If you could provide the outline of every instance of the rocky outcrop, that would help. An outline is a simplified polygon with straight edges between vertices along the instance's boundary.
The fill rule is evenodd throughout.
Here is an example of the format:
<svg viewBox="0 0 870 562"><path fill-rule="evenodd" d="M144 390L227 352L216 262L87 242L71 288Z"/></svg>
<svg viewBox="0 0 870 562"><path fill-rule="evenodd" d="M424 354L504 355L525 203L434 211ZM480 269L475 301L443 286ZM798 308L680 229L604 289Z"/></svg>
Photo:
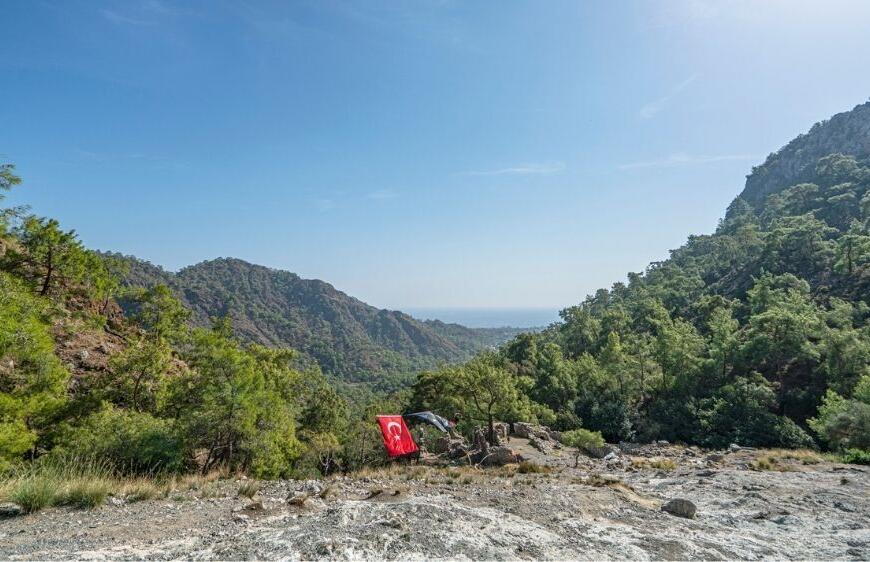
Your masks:
<svg viewBox="0 0 870 562"><path fill-rule="evenodd" d="M812 173L818 160L823 157L833 153L840 153L861 158L870 155L870 101L857 106L850 111L835 115L828 120L816 124L805 134L799 136L775 153L769 155L763 164L754 168L748 177L741 197L753 206L758 207L764 202L767 196L784 188L801 182Z"/></svg>

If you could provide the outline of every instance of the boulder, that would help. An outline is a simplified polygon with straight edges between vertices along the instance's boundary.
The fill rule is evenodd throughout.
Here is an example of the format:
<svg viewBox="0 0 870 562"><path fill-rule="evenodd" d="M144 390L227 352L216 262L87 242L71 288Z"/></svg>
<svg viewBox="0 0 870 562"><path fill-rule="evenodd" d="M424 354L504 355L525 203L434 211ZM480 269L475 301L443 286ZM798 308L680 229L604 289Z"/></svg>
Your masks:
<svg viewBox="0 0 870 562"><path fill-rule="evenodd" d="M522 438L528 438L534 434L534 428L531 424L523 422L515 422L514 425L514 434Z"/></svg>
<svg viewBox="0 0 870 562"><path fill-rule="evenodd" d="M510 427L508 423L502 422L496 422L494 425L495 432L497 437L501 440L505 440L508 438L510 431Z"/></svg>
<svg viewBox="0 0 870 562"><path fill-rule="evenodd" d="M486 430L479 427L474 430L472 440L473 438L473 448L479 451L485 455L488 451L490 445L486 437Z"/></svg>
<svg viewBox="0 0 870 562"><path fill-rule="evenodd" d="M692 519L694 518L697 510L695 504L688 500L684 499L673 499L661 506L661 510L675 516Z"/></svg>
<svg viewBox="0 0 870 562"><path fill-rule="evenodd" d="M548 454L552 452L553 446L551 442L547 440L543 440L533 434L529 439L529 444L543 453Z"/></svg>
<svg viewBox="0 0 870 562"><path fill-rule="evenodd" d="M620 452L619 448L610 444L606 444L601 447L588 447L584 448L584 452L588 455L594 458L603 459L611 455L617 456Z"/></svg>
<svg viewBox="0 0 870 562"><path fill-rule="evenodd" d="M18 505L14 503L0 503L0 519L15 517L23 514L23 509Z"/></svg>
<svg viewBox="0 0 870 562"><path fill-rule="evenodd" d="M438 438L427 444L427 450L432 453L438 455L446 454L450 458L458 458L464 456L468 450L468 446L464 439L460 438L453 438L445 435L445 436Z"/></svg>
<svg viewBox="0 0 870 562"><path fill-rule="evenodd" d="M476 462L485 466L501 466L507 464L519 463L523 458L507 447L499 446L493 446L495 447L490 447L486 455L480 455L480 458Z"/></svg>

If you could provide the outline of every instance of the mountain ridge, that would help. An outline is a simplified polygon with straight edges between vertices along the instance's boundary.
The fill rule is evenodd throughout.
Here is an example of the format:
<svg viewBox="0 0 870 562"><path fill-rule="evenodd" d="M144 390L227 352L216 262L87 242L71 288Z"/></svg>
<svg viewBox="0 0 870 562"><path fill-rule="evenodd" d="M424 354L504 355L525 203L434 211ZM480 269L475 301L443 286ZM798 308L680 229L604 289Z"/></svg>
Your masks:
<svg viewBox="0 0 870 562"><path fill-rule="evenodd" d="M853 156L859 159L870 156L870 100L813 125L810 130L797 136L777 151L770 154L763 163L752 168L740 197L757 209L765 202L766 198L780 188L786 187L809 180L819 159L830 154L839 153Z"/></svg>
<svg viewBox="0 0 870 562"><path fill-rule="evenodd" d="M213 317L230 316L236 335L242 339L272 347L291 347L314 359L328 373L352 382L365 382L391 375L407 375L443 363L456 363L467 359L477 352L501 343L525 329L474 329L438 321L417 319L401 311L376 308L337 289L329 283L318 279L305 279L292 272L255 264L236 258L218 258L197 263L173 273L139 258L115 255L130 265L125 281L128 286L147 287L160 283L167 285L192 312L194 325L207 325Z"/></svg>

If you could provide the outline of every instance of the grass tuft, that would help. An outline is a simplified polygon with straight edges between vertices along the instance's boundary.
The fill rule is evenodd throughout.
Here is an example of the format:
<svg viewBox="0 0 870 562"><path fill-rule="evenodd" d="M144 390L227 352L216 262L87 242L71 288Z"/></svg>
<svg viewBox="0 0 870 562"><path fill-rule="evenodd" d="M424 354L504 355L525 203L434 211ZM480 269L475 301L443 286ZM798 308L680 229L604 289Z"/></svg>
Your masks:
<svg viewBox="0 0 870 562"><path fill-rule="evenodd" d="M137 479L128 482L121 488L120 493L128 503L132 503L140 501L144 501L165 496L165 488L151 481L142 479Z"/></svg>
<svg viewBox="0 0 870 562"><path fill-rule="evenodd" d="M656 458L634 457L631 460L632 467L640 469L651 469L667 471L676 470L677 464L673 459L663 458Z"/></svg>
<svg viewBox="0 0 870 562"><path fill-rule="evenodd" d="M260 483L255 480L246 480L241 483L238 490L238 496L247 498L252 499L259 491L261 487Z"/></svg>
<svg viewBox="0 0 870 562"><path fill-rule="evenodd" d="M521 474L547 474L552 472L552 468L548 466L542 465L529 461L523 461L518 464L517 472Z"/></svg>
<svg viewBox="0 0 870 562"><path fill-rule="evenodd" d="M57 482L46 478L30 477L26 477L8 485L9 491L4 494L7 500L19 505L25 513L33 513L53 504L57 489Z"/></svg>
<svg viewBox="0 0 870 562"><path fill-rule="evenodd" d="M106 478L98 477L89 477L85 476L73 480L63 487L56 496L53 503L56 505L66 505L86 509L92 509L103 504L108 496L114 490L114 483Z"/></svg>

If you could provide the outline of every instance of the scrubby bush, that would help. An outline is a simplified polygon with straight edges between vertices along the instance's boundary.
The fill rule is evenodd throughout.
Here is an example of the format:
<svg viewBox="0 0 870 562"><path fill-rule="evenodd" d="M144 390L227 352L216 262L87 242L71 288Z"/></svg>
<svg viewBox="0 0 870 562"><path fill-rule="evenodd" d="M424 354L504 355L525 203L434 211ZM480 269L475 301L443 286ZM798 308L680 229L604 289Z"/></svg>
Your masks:
<svg viewBox="0 0 870 562"><path fill-rule="evenodd" d="M870 450L870 375L863 375L854 389L852 399L847 399L832 390L828 390L815 418L808 420L810 426L833 450L858 449Z"/></svg>
<svg viewBox="0 0 870 562"><path fill-rule="evenodd" d="M47 319L48 310L46 301L32 294L25 284L0 271L0 471L8 468L10 464L43 443L53 427L66 402L66 382L69 376L54 353L54 344Z"/></svg>
<svg viewBox="0 0 870 562"><path fill-rule="evenodd" d="M68 456L73 455L102 460L118 471L134 474L151 474L161 472L179 472L187 467L182 441L172 421L155 418L149 414L119 409L107 405L101 410L88 416L80 425L69 428L61 434L57 449L52 453L56 456Z"/></svg>
<svg viewBox="0 0 870 562"><path fill-rule="evenodd" d="M579 463L579 457L582 452L592 449L604 447L605 441L601 433L596 431L590 431L582 428L564 432L561 437L562 443L568 446L576 448L575 459L575 468Z"/></svg>
<svg viewBox="0 0 870 562"><path fill-rule="evenodd" d="M842 459L844 463L866 465L870 465L870 450L854 448L844 450L842 454Z"/></svg>

